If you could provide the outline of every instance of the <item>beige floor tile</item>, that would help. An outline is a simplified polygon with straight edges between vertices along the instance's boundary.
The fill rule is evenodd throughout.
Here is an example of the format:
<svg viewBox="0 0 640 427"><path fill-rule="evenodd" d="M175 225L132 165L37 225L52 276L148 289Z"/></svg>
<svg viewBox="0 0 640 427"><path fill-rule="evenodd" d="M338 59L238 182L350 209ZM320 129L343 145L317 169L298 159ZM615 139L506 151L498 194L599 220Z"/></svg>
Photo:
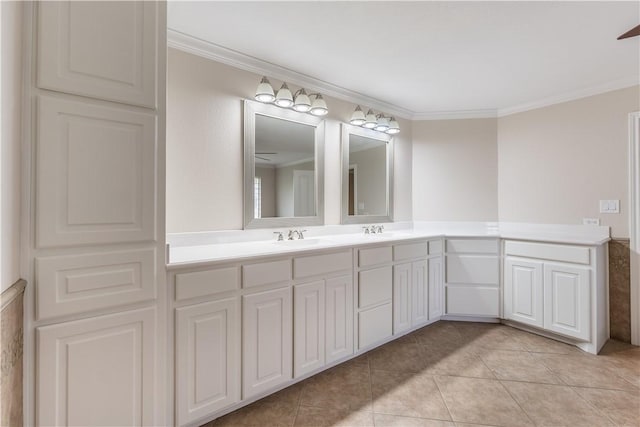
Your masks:
<svg viewBox="0 0 640 427"><path fill-rule="evenodd" d="M459 349L464 347L466 342L456 327L450 322L438 322L420 329L412 334L415 338L418 344L431 348L444 349L442 348L453 349Z"/></svg>
<svg viewBox="0 0 640 427"><path fill-rule="evenodd" d="M425 361L421 352L421 347L416 343L414 338L404 337L369 352L369 361L371 369L408 372L421 372L425 367Z"/></svg>
<svg viewBox="0 0 640 427"><path fill-rule="evenodd" d="M600 427L612 425L610 421L598 411L590 405L568 386L503 381L503 384L520 405L537 425L554 426L589 426Z"/></svg>
<svg viewBox="0 0 640 427"><path fill-rule="evenodd" d="M619 375L622 372L609 360L590 355L564 355L534 354L533 356L540 361L563 381L568 385L580 387L590 387L610 389L633 390L639 390L636 386Z"/></svg>
<svg viewBox="0 0 640 427"><path fill-rule="evenodd" d="M640 393L620 390L611 390L588 388L574 388L574 390L588 402L602 413L607 416L616 424L622 426L640 426Z"/></svg>
<svg viewBox="0 0 640 427"><path fill-rule="evenodd" d="M423 349L423 355L426 365L423 372L432 375L450 375L479 378L495 378L492 372L477 354L466 349L459 350L441 349Z"/></svg>
<svg viewBox="0 0 640 427"><path fill-rule="evenodd" d="M454 421L458 422L494 425L499 426L521 426L532 425L528 417L498 380L441 376L437 376L435 380Z"/></svg>
<svg viewBox="0 0 640 427"><path fill-rule="evenodd" d="M290 405L258 401L218 419L206 425L207 427L232 426L241 426L245 427L256 426L271 426L275 427L286 426L292 426L298 409L297 405Z"/></svg>
<svg viewBox="0 0 640 427"><path fill-rule="evenodd" d="M373 412L378 413L444 420L451 420L450 416L433 378L431 376L400 372L378 371L373 370L372 376Z"/></svg>
<svg viewBox="0 0 640 427"><path fill-rule="evenodd" d="M455 427L454 423L449 421L435 420L430 419L409 417L384 414L374 414L375 427Z"/></svg>
<svg viewBox="0 0 640 427"><path fill-rule="evenodd" d="M480 357L498 379L535 382L541 383L558 384L563 384L559 377L553 373L540 361L527 352L503 350L486 351Z"/></svg>
<svg viewBox="0 0 640 427"><path fill-rule="evenodd" d="M368 365L347 362L310 378L304 382L300 404L308 406L329 408L348 409L360 409L371 404L371 385Z"/></svg>
<svg viewBox="0 0 640 427"><path fill-rule="evenodd" d="M583 351L574 346L555 340L523 331L521 333L517 335L518 340L522 343L527 351L539 353L568 354L578 354Z"/></svg>
<svg viewBox="0 0 640 427"><path fill-rule="evenodd" d="M294 426L300 427L313 426L328 426L361 427L370 427L374 426L373 414L369 409L356 410L349 410L330 408L322 408L300 405L296 418Z"/></svg>
<svg viewBox="0 0 640 427"><path fill-rule="evenodd" d="M297 406L300 400L302 392L305 382L301 382L290 386L278 392L271 395L267 396L260 400L260 402L268 402L279 403L285 405L293 405Z"/></svg>

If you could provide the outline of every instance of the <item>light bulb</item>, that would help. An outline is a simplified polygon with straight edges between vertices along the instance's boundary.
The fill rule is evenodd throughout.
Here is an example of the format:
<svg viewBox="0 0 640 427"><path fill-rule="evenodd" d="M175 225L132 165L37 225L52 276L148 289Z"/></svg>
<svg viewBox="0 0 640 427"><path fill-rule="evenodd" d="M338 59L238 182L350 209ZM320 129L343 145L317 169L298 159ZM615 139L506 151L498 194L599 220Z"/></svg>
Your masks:
<svg viewBox="0 0 640 427"><path fill-rule="evenodd" d="M293 98L291 92L285 82L278 91L275 98L275 104L280 107L287 108L291 107L293 104Z"/></svg>
<svg viewBox="0 0 640 427"><path fill-rule="evenodd" d="M389 119L381 115L379 115L376 126L375 125L374 130L382 132L384 132L389 129Z"/></svg>
<svg viewBox="0 0 640 427"><path fill-rule="evenodd" d="M308 112L311 108L311 102L309 97L306 93L305 89L301 89L296 93L295 100L293 106L293 110L300 112Z"/></svg>
<svg viewBox="0 0 640 427"><path fill-rule="evenodd" d="M350 121L350 124L357 126L362 126L365 122L365 116L360 106L357 106L355 110L352 114Z"/></svg>
<svg viewBox="0 0 640 427"><path fill-rule="evenodd" d="M362 126L369 129L374 129L377 124L377 119L375 115L371 109L369 109L366 115L365 120L365 121Z"/></svg>
<svg viewBox="0 0 640 427"><path fill-rule="evenodd" d="M256 90L255 99L260 102L267 103L273 102L275 98L273 88L268 80L265 75L265 77L263 77Z"/></svg>
<svg viewBox="0 0 640 427"><path fill-rule="evenodd" d="M323 116L327 114L328 113L328 109L326 103L323 98L321 94L316 94L311 106L311 108L309 112L313 115L319 116Z"/></svg>
<svg viewBox="0 0 640 427"><path fill-rule="evenodd" d="M387 134L398 134L400 131L399 124L394 117L391 117L389 123L389 127L386 131Z"/></svg>

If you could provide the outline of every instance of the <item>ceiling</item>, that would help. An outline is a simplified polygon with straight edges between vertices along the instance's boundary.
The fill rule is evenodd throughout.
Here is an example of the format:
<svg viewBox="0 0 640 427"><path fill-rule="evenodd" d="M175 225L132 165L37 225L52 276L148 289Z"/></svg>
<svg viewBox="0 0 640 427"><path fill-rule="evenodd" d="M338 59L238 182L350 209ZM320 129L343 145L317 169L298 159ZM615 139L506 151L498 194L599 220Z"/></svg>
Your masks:
<svg viewBox="0 0 640 427"><path fill-rule="evenodd" d="M582 96L628 86L638 82L640 58L640 37L617 41L616 37L640 23L640 2L393 2L389 1L365 2L189 2L175 1L169 3L168 25L170 29L295 72L302 76L343 88L350 94L360 94L405 111L413 118L434 113L463 112L475 113L508 111L551 100Z"/></svg>

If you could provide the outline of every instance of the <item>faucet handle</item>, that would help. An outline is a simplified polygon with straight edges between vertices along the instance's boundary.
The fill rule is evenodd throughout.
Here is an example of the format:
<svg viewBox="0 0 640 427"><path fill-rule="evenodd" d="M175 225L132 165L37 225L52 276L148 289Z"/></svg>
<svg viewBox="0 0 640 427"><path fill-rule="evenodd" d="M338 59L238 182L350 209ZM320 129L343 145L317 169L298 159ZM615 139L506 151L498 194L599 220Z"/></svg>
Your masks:
<svg viewBox="0 0 640 427"><path fill-rule="evenodd" d="M308 231L306 230L298 230L299 239L304 239L304 237L303 233Z"/></svg>
<svg viewBox="0 0 640 427"><path fill-rule="evenodd" d="M277 234L278 235L277 240L278 241L282 241L284 240L283 233L282 231L274 231L273 234Z"/></svg>
<svg viewBox="0 0 640 427"><path fill-rule="evenodd" d="M363 226L364 234L370 234L371 230L370 232L370 227L368 226Z"/></svg>
<svg viewBox="0 0 640 427"><path fill-rule="evenodd" d="M384 225L380 225L378 228L378 232L381 233L382 233L384 229Z"/></svg>

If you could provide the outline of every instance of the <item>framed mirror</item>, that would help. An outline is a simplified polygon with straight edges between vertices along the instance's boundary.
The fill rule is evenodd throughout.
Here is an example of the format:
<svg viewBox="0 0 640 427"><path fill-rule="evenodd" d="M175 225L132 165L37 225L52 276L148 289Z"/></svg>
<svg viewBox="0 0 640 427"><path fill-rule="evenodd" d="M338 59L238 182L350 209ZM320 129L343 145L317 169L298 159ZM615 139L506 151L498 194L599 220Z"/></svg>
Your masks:
<svg viewBox="0 0 640 427"><path fill-rule="evenodd" d="M244 229L317 225L324 225L324 120L318 117L280 108L272 105L246 100L244 104Z"/></svg>
<svg viewBox="0 0 640 427"><path fill-rule="evenodd" d="M342 123L342 224L349 224L387 222L393 222L393 136L371 130Z"/></svg>

